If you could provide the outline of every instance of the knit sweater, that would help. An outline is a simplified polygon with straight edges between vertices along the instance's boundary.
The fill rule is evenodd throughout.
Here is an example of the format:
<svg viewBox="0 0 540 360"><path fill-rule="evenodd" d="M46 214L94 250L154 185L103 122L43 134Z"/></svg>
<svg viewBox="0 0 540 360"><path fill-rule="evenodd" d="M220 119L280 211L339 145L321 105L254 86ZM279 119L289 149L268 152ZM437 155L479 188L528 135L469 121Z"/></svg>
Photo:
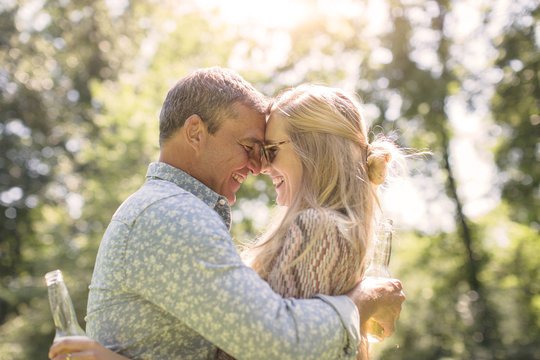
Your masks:
<svg viewBox="0 0 540 360"><path fill-rule="evenodd" d="M284 297L305 298L310 298L317 294L336 295L341 295L352 289L356 282L361 261L352 249L352 245L345 237L335 215L331 214L327 216L328 222L320 232L319 228L322 217L315 209L308 209L299 213L288 231L282 247L268 276L267 281L272 289ZM232 359L220 350L217 359L221 360Z"/></svg>
<svg viewBox="0 0 540 360"><path fill-rule="evenodd" d="M285 239L281 250L270 272L267 280L272 289L284 297L309 298L317 294L340 295L351 289L357 281L356 277L359 267L359 260L352 250L351 244L344 236L335 215L328 214L328 222L320 232L321 215L311 208L299 213L289 230Z"/></svg>

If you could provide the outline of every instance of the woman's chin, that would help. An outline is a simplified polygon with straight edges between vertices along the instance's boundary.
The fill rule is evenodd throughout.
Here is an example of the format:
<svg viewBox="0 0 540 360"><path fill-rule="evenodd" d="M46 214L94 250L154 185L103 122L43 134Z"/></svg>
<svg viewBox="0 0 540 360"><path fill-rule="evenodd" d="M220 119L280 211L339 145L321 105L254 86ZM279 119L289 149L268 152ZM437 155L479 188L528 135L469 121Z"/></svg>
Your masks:
<svg viewBox="0 0 540 360"><path fill-rule="evenodd" d="M278 194L277 198L276 199L276 203L280 206L286 206L284 207L290 206L290 202L285 200Z"/></svg>

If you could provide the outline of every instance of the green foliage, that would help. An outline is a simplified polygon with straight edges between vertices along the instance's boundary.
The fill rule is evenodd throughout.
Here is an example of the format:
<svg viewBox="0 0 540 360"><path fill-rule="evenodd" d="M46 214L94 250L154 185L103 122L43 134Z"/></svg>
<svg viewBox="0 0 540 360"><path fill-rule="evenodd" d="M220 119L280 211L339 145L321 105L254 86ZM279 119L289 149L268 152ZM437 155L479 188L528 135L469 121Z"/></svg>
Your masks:
<svg viewBox="0 0 540 360"><path fill-rule="evenodd" d="M501 206L478 222L477 231L485 248L489 249L489 261L480 275L485 293L498 317L502 345L491 349L492 355L478 347L483 335L475 330L472 324L476 319L475 304L479 299L479 294L469 289L463 264L464 253L455 248L455 235L442 233L436 236L410 233L398 234L394 247L394 262L391 272L403 281L407 296L395 335L380 345L375 345L375 352L381 359L472 359L493 357L497 359L536 359L540 355L537 342L540 325L538 314L538 299L540 295L540 288L537 281L540 269L540 258L526 254L536 254L539 250L538 234L531 228L511 221L508 216L509 206Z"/></svg>
<svg viewBox="0 0 540 360"><path fill-rule="evenodd" d="M540 21L540 7L536 4L536 8L520 13L518 18L506 29L505 35L494 40L497 46L499 54L496 64L502 74L502 79L497 85L495 94L492 99L493 117L500 130L505 134L495 152L496 161L501 170L503 190L502 194L505 199L513 205L512 218L522 222L528 222L538 230L540 226L540 168L538 164L540 160L540 150L538 146L540 135L540 47L538 43L538 25Z"/></svg>
<svg viewBox="0 0 540 360"><path fill-rule="evenodd" d="M42 277L45 272L60 267L81 282L71 287L79 314L84 315L87 288L98 242L106 222L102 215L97 219L85 215L89 208L82 205L94 201L86 181L97 168L83 157L85 147L100 138L102 129L95 120L101 112L101 105L94 101L90 84L113 82L123 66L122 58L130 59L134 48L129 45L141 34L128 26L134 19L127 10L122 17L110 19L104 1L95 1L91 7L85 2L48 1L36 8L33 0L3 4L0 13L3 30L0 35L1 85L0 166L1 170L0 189L0 321L2 333L1 353L8 358L45 358L47 348L52 338L53 327L47 310L46 291Z"/></svg>

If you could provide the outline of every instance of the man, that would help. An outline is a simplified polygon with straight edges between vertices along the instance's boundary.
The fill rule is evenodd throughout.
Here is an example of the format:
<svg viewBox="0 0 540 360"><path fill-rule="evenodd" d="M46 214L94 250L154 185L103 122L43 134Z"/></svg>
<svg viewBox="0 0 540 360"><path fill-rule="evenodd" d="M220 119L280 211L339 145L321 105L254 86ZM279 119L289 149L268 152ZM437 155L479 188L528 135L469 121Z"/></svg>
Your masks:
<svg viewBox="0 0 540 360"><path fill-rule="evenodd" d="M261 148L264 138L267 99L236 73L222 68L210 68L197 71L181 80L169 91L160 115L160 159L149 166L146 183L120 206L114 215L101 243L90 288L87 318L87 332L89 336L113 350L130 358L151 359L209 359L215 357L217 346L238 359L264 359L355 358L359 334L359 318L365 321L373 314L381 321L390 335L404 299L399 281L357 286L348 296L333 297L321 295L316 299L282 299L250 268L243 264L230 236L230 205L236 201L235 194L248 174L260 173ZM74 351L67 342L64 350Z"/></svg>

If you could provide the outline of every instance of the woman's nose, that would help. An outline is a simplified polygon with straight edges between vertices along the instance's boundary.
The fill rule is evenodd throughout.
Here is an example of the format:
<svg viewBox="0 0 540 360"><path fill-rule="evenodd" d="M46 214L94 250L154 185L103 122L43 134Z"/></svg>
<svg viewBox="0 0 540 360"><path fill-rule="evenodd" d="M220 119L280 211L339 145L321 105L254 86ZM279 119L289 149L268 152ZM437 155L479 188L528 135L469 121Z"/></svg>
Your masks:
<svg viewBox="0 0 540 360"><path fill-rule="evenodd" d="M262 156L261 159L261 170L260 172L266 175L269 175L271 168L271 163L268 162L264 156Z"/></svg>

